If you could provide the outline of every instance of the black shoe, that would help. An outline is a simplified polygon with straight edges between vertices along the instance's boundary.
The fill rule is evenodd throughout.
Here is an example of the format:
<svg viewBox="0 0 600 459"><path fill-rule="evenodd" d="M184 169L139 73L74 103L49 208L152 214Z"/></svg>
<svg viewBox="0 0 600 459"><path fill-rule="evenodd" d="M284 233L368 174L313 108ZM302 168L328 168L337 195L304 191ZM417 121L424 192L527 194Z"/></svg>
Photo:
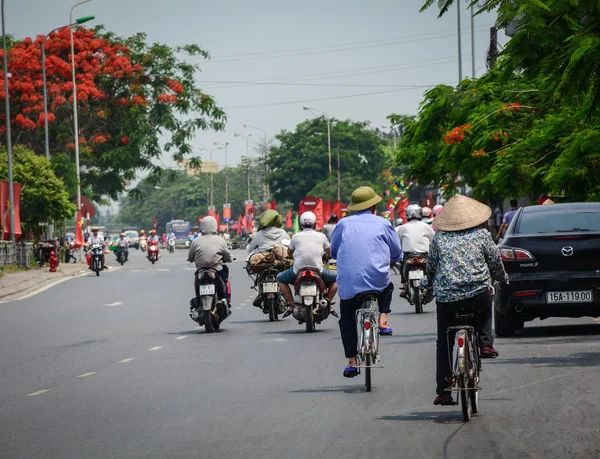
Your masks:
<svg viewBox="0 0 600 459"><path fill-rule="evenodd" d="M339 318L339 315L338 314L332 306L330 309L330 314L335 317L338 318Z"/></svg>
<svg viewBox="0 0 600 459"><path fill-rule="evenodd" d="M441 406L450 405L455 405L455 403L450 392L446 392L443 394L441 394L437 396L433 403L435 405L443 405Z"/></svg>
<svg viewBox="0 0 600 459"><path fill-rule="evenodd" d="M263 301L263 295L261 295L259 294L253 302L253 306L260 308Z"/></svg>
<svg viewBox="0 0 600 459"><path fill-rule="evenodd" d="M283 313L282 318L285 318L289 316L293 313L293 308L289 307L288 308L284 314Z"/></svg>

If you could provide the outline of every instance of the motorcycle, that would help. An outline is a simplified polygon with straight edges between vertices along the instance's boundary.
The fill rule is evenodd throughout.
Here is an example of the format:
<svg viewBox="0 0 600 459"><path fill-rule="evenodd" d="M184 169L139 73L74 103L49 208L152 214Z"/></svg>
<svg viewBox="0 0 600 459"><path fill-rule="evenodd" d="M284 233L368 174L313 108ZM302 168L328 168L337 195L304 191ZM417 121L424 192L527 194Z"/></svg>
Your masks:
<svg viewBox="0 0 600 459"><path fill-rule="evenodd" d="M93 244L91 250L91 268L96 274L96 276L99 276L101 271L105 268L102 262L103 252L103 248L101 244Z"/></svg>
<svg viewBox="0 0 600 459"><path fill-rule="evenodd" d="M126 247L122 246L116 248L115 254L118 262L122 265L127 261L127 259L128 251Z"/></svg>
<svg viewBox="0 0 600 459"><path fill-rule="evenodd" d="M158 261L159 255L159 249L158 244L154 241L152 241L148 247L148 255L147 257L152 264L155 264L156 261Z"/></svg>
<svg viewBox="0 0 600 459"><path fill-rule="evenodd" d="M249 263L246 267L247 272L254 281L253 289L257 290L261 299L260 308L265 315L268 315L271 322L279 320L279 315L285 313L287 307L287 303L280 291L276 276L281 272L283 265L279 268L274 264L269 264L259 269Z"/></svg>
<svg viewBox="0 0 600 459"><path fill-rule="evenodd" d="M323 281L318 270L311 268L305 268L298 271L294 289L296 296L296 305L293 310L293 316L300 324L305 323L307 333L313 332L318 324L325 320L330 315L329 305L326 299L327 287Z"/></svg>
<svg viewBox="0 0 600 459"><path fill-rule="evenodd" d="M415 311L418 315L423 312L423 306L433 300L433 297L429 291L421 289L420 284L421 277L424 277L427 264L427 254L410 254L406 259L403 267L407 288L405 296L409 303L415 307Z"/></svg>
<svg viewBox="0 0 600 459"><path fill-rule="evenodd" d="M175 249L175 241L174 239L170 239L168 242L168 249L169 253L174 253Z"/></svg>
<svg viewBox="0 0 600 459"><path fill-rule="evenodd" d="M219 329L221 324L231 313L231 306L229 301L226 297L231 297L231 292L229 280L225 283L219 273L215 270L211 268L201 268L195 271L195 296L190 302L190 318L200 325L205 327L205 331L209 333Z"/></svg>
<svg viewBox="0 0 600 459"><path fill-rule="evenodd" d="M147 249L147 240L144 236L144 238L140 238L139 247L142 252L145 252Z"/></svg>

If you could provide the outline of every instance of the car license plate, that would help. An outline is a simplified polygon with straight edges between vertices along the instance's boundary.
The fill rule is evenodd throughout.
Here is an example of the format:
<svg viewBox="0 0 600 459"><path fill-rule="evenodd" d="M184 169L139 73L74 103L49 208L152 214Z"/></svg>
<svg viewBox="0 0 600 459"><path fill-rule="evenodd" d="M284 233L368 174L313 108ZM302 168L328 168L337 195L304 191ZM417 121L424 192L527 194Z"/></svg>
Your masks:
<svg viewBox="0 0 600 459"><path fill-rule="evenodd" d="M213 284L205 284L199 286L199 294L202 295L214 295L215 293L215 285Z"/></svg>
<svg viewBox="0 0 600 459"><path fill-rule="evenodd" d="M573 291L551 292L547 292L547 303L578 303L593 302L593 295L591 290L585 290L583 291Z"/></svg>
<svg viewBox="0 0 600 459"><path fill-rule="evenodd" d="M413 271L409 271L409 280L419 280L424 276L424 272L421 270L411 270Z"/></svg>
<svg viewBox="0 0 600 459"><path fill-rule="evenodd" d="M301 285L300 290L300 296L304 297L305 296L316 296L317 294L317 286L313 284L314 285Z"/></svg>
<svg viewBox="0 0 600 459"><path fill-rule="evenodd" d="M263 293L277 293L278 291L278 284L275 282L266 282L262 284L262 287Z"/></svg>

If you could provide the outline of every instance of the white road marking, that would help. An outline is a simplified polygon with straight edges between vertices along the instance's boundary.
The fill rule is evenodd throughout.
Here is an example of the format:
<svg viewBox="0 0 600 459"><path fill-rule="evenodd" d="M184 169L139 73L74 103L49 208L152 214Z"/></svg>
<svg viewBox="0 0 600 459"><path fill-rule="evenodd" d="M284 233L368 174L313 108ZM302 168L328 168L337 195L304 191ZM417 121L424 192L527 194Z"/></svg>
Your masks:
<svg viewBox="0 0 600 459"><path fill-rule="evenodd" d="M158 350L164 347L162 346L156 346L154 347L149 349L149 351L153 351Z"/></svg>
<svg viewBox="0 0 600 459"><path fill-rule="evenodd" d="M84 378L98 373L96 372L89 372L87 373L82 374L76 377L80 378Z"/></svg>
<svg viewBox="0 0 600 459"><path fill-rule="evenodd" d="M257 342L262 343L268 343L283 342L287 341L287 339L281 338L268 338L270 339L265 339L257 341Z"/></svg>
<svg viewBox="0 0 600 459"><path fill-rule="evenodd" d="M182 335L177 337L176 336L175 340L182 340L186 338L188 336L184 335Z"/></svg>
<svg viewBox="0 0 600 459"><path fill-rule="evenodd" d="M129 270L129 272L140 272L143 270L139 269L133 269Z"/></svg>
<svg viewBox="0 0 600 459"><path fill-rule="evenodd" d="M186 271L196 271L196 268L185 268Z"/></svg>
<svg viewBox="0 0 600 459"><path fill-rule="evenodd" d="M241 309L241 307L234 307L235 310L237 310Z"/></svg>
<svg viewBox="0 0 600 459"><path fill-rule="evenodd" d="M135 359L133 358L128 358L124 359L118 362L119 363L126 363L131 361Z"/></svg>
<svg viewBox="0 0 600 459"><path fill-rule="evenodd" d="M120 302L116 302L108 304L104 304L104 306L112 307L119 306L123 304L123 302L119 301Z"/></svg>
<svg viewBox="0 0 600 459"><path fill-rule="evenodd" d="M26 396L35 396L40 395L42 394L50 391L50 389L44 389L46 390L41 390L31 393L27 394Z"/></svg>
<svg viewBox="0 0 600 459"><path fill-rule="evenodd" d="M157 271L165 272L166 271L170 271L170 269L168 268L160 268L162 269L157 269Z"/></svg>

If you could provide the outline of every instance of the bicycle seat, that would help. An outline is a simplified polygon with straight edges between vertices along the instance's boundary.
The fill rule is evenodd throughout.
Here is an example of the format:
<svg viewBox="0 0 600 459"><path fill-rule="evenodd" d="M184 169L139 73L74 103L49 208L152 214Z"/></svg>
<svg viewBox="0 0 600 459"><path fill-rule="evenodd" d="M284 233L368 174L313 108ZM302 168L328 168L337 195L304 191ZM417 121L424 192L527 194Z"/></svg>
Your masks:
<svg viewBox="0 0 600 459"><path fill-rule="evenodd" d="M379 296L381 292L377 291L365 291L367 292L363 292L356 295L356 299L362 302L363 301L367 299L378 299Z"/></svg>

